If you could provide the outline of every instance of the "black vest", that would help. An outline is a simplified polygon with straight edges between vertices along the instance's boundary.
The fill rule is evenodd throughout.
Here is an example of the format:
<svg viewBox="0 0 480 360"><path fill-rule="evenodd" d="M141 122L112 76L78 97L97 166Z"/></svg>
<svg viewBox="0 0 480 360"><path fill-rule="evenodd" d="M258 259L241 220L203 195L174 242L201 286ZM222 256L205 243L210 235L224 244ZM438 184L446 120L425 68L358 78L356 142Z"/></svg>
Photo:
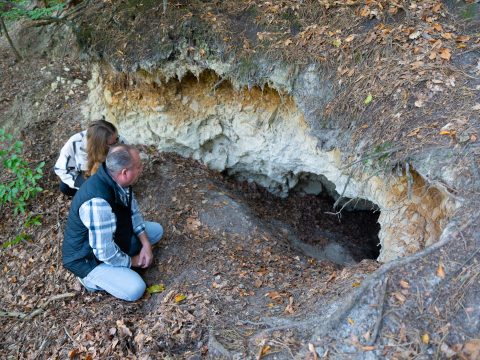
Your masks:
<svg viewBox="0 0 480 360"><path fill-rule="evenodd" d="M101 262L94 256L93 251L89 244L89 236L87 227L83 224L79 216L79 209L82 204L93 198L102 198L108 202L117 219L114 240L123 252L130 254L131 238L133 234L131 204L132 193L131 189L127 207L122 202L118 190L118 186L105 169L105 164L103 164L94 175L87 179L82 185L73 198L66 226L62 248L62 259L64 267L69 270L78 277L83 278Z"/></svg>

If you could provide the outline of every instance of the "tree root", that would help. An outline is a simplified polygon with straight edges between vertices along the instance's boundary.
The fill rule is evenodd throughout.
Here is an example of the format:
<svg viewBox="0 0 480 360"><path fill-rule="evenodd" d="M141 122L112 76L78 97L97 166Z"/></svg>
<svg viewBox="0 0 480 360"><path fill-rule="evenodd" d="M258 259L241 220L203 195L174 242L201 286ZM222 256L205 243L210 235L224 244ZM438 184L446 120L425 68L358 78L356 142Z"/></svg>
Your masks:
<svg viewBox="0 0 480 360"><path fill-rule="evenodd" d="M452 229L455 225L446 228L441 237L440 241L420 252L409 257L396 260L389 263L385 264L367 278L345 301L342 307L333 313L326 321L326 323L317 330L315 336L317 338L321 338L325 336L341 322L353 308L367 290L371 288L376 282L384 277L389 272L397 268L411 263L430 255L451 242L455 238L457 234L476 221L479 215L469 219L466 223L456 229Z"/></svg>
<svg viewBox="0 0 480 360"><path fill-rule="evenodd" d="M384 306L387 290L388 280L389 280L388 275L387 275L382 284L381 288L379 306L380 306L375 325L371 335L371 339L366 344L370 346L374 345L377 339L383 320L383 316Z"/></svg>

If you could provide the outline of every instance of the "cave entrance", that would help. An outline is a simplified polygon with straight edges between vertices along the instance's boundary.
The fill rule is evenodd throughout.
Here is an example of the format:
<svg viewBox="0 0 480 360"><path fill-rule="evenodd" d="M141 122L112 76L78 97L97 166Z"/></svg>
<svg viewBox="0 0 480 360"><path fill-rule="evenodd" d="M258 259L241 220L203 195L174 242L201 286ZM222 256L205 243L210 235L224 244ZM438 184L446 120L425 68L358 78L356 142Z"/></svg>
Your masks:
<svg viewBox="0 0 480 360"><path fill-rule="evenodd" d="M335 191L335 186L324 177L312 174L304 174L299 177L297 185L292 188L287 197L280 197L273 194L251 181L236 182L235 186L242 194L255 214L275 231L285 236L293 249L318 260L328 260L343 266L351 265L366 259L376 260L380 254L380 246L379 235L380 227L378 220L380 213L378 206L364 199L358 199L340 198Z"/></svg>

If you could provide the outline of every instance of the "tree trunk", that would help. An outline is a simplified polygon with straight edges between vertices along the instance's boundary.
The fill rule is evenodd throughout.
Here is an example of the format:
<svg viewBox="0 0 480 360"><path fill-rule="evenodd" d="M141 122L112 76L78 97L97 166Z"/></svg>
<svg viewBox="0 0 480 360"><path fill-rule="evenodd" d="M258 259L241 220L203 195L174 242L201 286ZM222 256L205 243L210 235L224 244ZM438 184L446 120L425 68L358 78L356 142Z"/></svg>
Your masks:
<svg viewBox="0 0 480 360"><path fill-rule="evenodd" d="M8 31L3 18L0 15L0 26L6 37L8 42L14 53L18 61L22 61L22 57L14 45L12 40L9 35Z"/></svg>

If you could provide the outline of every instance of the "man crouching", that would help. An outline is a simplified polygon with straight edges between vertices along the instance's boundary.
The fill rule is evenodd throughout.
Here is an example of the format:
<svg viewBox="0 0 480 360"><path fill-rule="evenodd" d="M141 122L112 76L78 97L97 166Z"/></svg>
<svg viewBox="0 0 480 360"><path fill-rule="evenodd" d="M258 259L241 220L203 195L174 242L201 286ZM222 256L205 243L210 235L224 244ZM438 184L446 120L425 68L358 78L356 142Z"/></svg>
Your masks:
<svg viewBox="0 0 480 360"><path fill-rule="evenodd" d="M153 261L152 245L158 242L163 234L163 227L158 223L144 221L133 194L131 185L135 184L142 172L142 163L137 148L123 144L111 147L105 162L80 188L73 198L66 226L62 250L63 265L78 277L83 286L90 291L103 290L118 298L128 301L135 301L143 295L146 287L145 283L138 273L131 269L131 267L147 268Z"/></svg>

